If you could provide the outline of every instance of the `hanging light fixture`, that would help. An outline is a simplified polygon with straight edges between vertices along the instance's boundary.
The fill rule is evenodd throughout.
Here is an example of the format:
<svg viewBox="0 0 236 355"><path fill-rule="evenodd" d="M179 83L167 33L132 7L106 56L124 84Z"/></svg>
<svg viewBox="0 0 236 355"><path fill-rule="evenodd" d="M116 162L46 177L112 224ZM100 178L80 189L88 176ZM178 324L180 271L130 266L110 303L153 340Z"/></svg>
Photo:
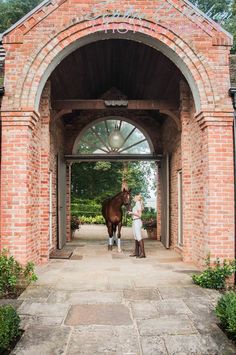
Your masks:
<svg viewBox="0 0 236 355"><path fill-rule="evenodd" d="M109 136L108 140L111 148L114 150L119 150L123 145L125 140L120 131L117 125L115 125L115 129L113 130Z"/></svg>

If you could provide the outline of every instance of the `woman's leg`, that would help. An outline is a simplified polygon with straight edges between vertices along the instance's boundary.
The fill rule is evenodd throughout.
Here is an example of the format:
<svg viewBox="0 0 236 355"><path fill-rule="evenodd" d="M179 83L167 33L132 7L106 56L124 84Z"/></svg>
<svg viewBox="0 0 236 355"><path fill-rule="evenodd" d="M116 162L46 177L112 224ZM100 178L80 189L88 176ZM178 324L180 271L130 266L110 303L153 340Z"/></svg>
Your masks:
<svg viewBox="0 0 236 355"><path fill-rule="evenodd" d="M142 238L141 227L142 229L142 221L140 220L138 220L134 222L138 222L136 224L136 236L139 243L140 251L139 256L137 257L141 258L145 258L146 257L145 253L144 244L144 240Z"/></svg>
<svg viewBox="0 0 236 355"><path fill-rule="evenodd" d="M146 258L144 246L144 241L142 238L141 241L139 243L141 251L138 257L141 258Z"/></svg>
<svg viewBox="0 0 236 355"><path fill-rule="evenodd" d="M130 253L130 257L135 257L136 255L136 258L139 254L139 243L136 239L136 233L135 224L134 222L136 221L133 221L132 225L132 229L135 241L134 251L131 255Z"/></svg>

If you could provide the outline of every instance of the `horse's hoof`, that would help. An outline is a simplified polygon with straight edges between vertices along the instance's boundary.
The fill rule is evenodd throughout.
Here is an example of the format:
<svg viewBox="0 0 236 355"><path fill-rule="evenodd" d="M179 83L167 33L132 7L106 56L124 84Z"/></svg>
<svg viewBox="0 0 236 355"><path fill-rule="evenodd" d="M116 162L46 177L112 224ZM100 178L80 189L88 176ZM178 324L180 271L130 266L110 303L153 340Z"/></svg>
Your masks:
<svg viewBox="0 0 236 355"><path fill-rule="evenodd" d="M122 251L122 249L118 248L118 252L121 253Z"/></svg>
<svg viewBox="0 0 236 355"><path fill-rule="evenodd" d="M113 243L114 246L117 246L117 242L115 240Z"/></svg>
<svg viewBox="0 0 236 355"><path fill-rule="evenodd" d="M112 246L110 245L108 245L108 251L112 251Z"/></svg>

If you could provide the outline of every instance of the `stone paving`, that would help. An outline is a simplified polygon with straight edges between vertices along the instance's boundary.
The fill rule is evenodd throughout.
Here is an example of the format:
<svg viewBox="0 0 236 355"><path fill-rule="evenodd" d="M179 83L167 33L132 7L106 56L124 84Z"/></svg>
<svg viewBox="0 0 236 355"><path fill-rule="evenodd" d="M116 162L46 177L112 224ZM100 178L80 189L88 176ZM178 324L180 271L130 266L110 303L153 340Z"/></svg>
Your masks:
<svg viewBox="0 0 236 355"><path fill-rule="evenodd" d="M213 309L219 297L218 291L202 289L192 284L190 275L197 270L193 265L185 264L174 251L166 250L159 242L145 239L147 259L129 258L133 245L130 228L124 228L122 242L123 251L120 255L115 247L112 252L108 252L105 239L106 231L102 226L81 227L72 243L68 243L65 248L73 250L73 258L66 260L51 260L49 264L36 268L39 279L35 285L29 287L15 303L22 320L21 325L25 332L12 354L23 355L48 354L75 354L94 355L98 354L115 355L157 355L220 354L225 355L236 354L236 349L219 328Z"/></svg>

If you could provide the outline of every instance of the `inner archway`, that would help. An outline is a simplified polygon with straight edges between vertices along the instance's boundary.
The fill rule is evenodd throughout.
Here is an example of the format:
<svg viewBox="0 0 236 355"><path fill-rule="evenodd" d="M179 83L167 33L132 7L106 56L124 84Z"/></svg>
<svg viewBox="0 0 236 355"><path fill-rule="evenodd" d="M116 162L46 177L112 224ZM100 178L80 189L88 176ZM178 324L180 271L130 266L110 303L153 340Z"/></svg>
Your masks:
<svg viewBox="0 0 236 355"><path fill-rule="evenodd" d="M90 124L80 133L75 142L73 150L73 154L77 155L89 155L93 154L98 155L117 155L117 159L122 155L134 155L132 154L141 155L150 155L154 154L154 149L150 138L138 126L133 124L122 117L112 116L114 117L108 117L104 120L99 120Z"/></svg>

